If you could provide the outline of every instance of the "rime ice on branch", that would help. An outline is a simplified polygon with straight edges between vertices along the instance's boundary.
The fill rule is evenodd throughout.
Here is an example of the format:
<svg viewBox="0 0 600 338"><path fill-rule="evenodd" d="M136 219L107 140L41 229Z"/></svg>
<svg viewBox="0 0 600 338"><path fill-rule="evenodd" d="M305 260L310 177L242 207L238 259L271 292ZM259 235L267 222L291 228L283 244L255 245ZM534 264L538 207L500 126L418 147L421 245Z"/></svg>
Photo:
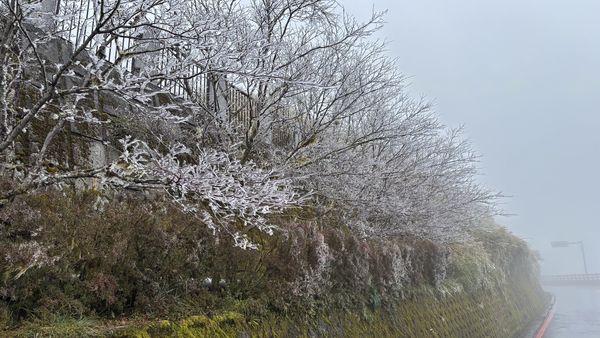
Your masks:
<svg viewBox="0 0 600 338"><path fill-rule="evenodd" d="M403 77L385 52L385 46L370 37L382 25L382 13L376 13L364 24L345 14L339 4L330 0L230 0L103 0L30 1L0 0L0 60L0 149L2 178L11 183L0 197L5 203L15 196L48 186L58 187L81 179L92 180L107 189L157 189L167 192L173 201L214 229L231 233L240 247L251 245L244 233L253 228L270 234L274 228L267 220L268 216L306 201L301 191L313 191L327 200L322 206L346 207L354 225L370 235L409 233L440 240L461 237L467 227L479 224L494 211L494 195L474 183L476 157L457 131L447 130L434 118L427 105L405 96ZM75 138L87 146L64 149Z"/></svg>

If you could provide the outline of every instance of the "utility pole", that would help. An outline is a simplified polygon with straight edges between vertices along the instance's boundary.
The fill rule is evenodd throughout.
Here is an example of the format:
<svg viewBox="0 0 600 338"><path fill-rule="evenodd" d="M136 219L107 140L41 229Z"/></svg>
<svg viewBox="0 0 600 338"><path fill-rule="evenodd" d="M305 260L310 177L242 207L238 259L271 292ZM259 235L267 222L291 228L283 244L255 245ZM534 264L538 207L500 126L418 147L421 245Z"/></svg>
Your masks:
<svg viewBox="0 0 600 338"><path fill-rule="evenodd" d="M585 253L583 242L584 241L581 241L577 242L580 246L582 256L584 267L585 274L589 274L588 273L587 263Z"/></svg>

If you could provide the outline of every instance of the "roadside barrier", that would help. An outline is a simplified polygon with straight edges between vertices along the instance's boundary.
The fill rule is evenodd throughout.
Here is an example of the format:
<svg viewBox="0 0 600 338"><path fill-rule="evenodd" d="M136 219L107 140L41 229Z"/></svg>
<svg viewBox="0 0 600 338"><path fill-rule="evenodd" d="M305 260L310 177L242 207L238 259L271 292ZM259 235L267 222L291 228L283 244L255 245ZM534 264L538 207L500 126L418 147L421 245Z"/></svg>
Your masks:
<svg viewBox="0 0 600 338"><path fill-rule="evenodd" d="M552 296L551 303L549 310L546 315L544 320L538 329L535 338L543 338L546 332L546 331L550 325L554 316L556 308L556 301L554 296Z"/></svg>

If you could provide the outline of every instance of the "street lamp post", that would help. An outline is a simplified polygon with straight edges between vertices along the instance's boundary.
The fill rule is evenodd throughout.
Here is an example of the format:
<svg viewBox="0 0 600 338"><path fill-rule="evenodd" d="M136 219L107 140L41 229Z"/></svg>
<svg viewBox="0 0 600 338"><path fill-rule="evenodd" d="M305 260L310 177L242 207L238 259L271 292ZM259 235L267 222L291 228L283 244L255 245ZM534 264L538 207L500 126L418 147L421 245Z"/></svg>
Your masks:
<svg viewBox="0 0 600 338"><path fill-rule="evenodd" d="M579 245L581 251L584 268L585 274L588 274L587 264L584 247L583 242L583 241L572 242L566 241L555 241L550 243L553 248L566 247L567 247L571 245Z"/></svg>

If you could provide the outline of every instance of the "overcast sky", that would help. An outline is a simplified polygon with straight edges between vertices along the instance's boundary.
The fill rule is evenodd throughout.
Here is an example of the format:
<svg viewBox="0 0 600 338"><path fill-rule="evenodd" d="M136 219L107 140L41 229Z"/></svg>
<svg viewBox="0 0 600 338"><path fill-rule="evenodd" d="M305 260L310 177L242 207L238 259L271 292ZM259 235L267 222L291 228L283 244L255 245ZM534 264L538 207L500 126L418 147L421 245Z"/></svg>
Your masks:
<svg viewBox="0 0 600 338"><path fill-rule="evenodd" d="M600 272L600 159L600 0L498 0L492 1L470 0L340 0L349 12L364 20L372 10L387 10L386 25L378 37L389 41L389 53L398 58L399 69L410 78L410 91L416 96L423 94L433 102L441 120L449 126L463 125L475 148L483 157L481 182L512 197L506 200L505 209L517 216L497 219L542 253L544 273L582 273L581 256L578 247L551 249L549 242L555 240L584 240L590 271Z"/></svg>

